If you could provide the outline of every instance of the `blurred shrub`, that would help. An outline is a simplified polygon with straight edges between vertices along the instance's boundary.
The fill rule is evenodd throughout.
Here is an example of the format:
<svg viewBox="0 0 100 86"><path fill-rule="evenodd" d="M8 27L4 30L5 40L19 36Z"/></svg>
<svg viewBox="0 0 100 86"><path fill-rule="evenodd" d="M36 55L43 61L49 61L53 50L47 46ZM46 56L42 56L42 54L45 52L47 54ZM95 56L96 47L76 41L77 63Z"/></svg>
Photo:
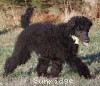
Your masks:
<svg viewBox="0 0 100 86"><path fill-rule="evenodd" d="M43 8L41 0L32 0L32 4L39 10L43 10L41 9Z"/></svg>
<svg viewBox="0 0 100 86"><path fill-rule="evenodd" d="M24 2L24 0L1 0L1 2L3 2L7 4L20 4Z"/></svg>

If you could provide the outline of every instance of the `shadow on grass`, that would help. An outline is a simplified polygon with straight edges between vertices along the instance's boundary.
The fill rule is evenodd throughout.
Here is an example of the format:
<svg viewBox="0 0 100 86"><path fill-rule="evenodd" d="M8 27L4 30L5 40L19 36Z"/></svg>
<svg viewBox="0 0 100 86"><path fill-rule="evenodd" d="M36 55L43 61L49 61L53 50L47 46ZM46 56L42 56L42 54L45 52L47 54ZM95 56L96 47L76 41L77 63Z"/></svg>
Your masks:
<svg viewBox="0 0 100 86"><path fill-rule="evenodd" d="M84 56L81 57L83 62L87 64L88 65L90 65L94 62L100 62L100 52L99 52L97 53L96 53ZM72 75L72 73L77 73L76 69L74 68L72 68L68 65L64 67L65 72L61 73L61 76L63 76L67 74L68 73ZM30 75L31 75L32 72L35 72L36 74L36 68L30 68L30 70L26 73ZM100 68L99 70L95 70L95 75L96 75L100 74ZM48 66L51 67L51 64Z"/></svg>
<svg viewBox="0 0 100 86"><path fill-rule="evenodd" d="M17 28L21 27L19 26L14 26L13 28L5 29L2 31L0 31L0 35L5 34L16 29Z"/></svg>
<svg viewBox="0 0 100 86"><path fill-rule="evenodd" d="M82 61L87 64L90 65L94 62L99 62L100 64L100 52L97 53L95 54L96 53L89 55L84 56L86 57L82 57ZM96 69L98 70L95 70L94 74L97 76L99 73L100 75L100 68Z"/></svg>
<svg viewBox="0 0 100 86"><path fill-rule="evenodd" d="M100 62L100 52L89 55L86 55L85 57L83 56L81 57L83 62L86 63L87 65L91 65L93 62ZM36 68L33 67L28 70L28 71L25 71L25 72L19 72L15 74L12 74L12 76L11 77L18 77L18 76L27 77L27 76L32 76L32 73L36 73ZM66 74L72 75L72 74L77 73L76 69L70 67L70 66L67 65L67 66L65 65L65 67L64 67L64 72L60 73L60 76L65 76ZM97 76L98 74L100 74L100 68L96 70L95 69L94 76ZM49 68L51 65L49 65ZM67 67L67 68L66 68Z"/></svg>
<svg viewBox="0 0 100 86"><path fill-rule="evenodd" d="M98 61L96 62L100 62L100 52L97 53L95 54L96 53L89 55L84 56L86 57L81 57L83 61L84 62L89 65L93 64L91 63Z"/></svg>

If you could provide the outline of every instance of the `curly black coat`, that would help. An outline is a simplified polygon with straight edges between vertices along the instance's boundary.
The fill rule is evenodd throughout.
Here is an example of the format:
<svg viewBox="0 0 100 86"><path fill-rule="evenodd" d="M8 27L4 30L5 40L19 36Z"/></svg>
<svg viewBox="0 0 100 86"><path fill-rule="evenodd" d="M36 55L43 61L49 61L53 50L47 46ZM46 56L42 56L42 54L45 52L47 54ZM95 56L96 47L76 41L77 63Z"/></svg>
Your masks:
<svg viewBox="0 0 100 86"><path fill-rule="evenodd" d="M31 52L34 51L39 55L37 68L37 72L38 76L46 76L48 75L52 77L57 77L61 71L62 69L62 63L66 62L68 64L72 67L76 68L76 69L80 76L84 76L87 80L87 78L91 78L90 72L88 68L80 59L77 54L79 45L77 44L75 44L75 42L72 37L72 35L79 37L82 42L89 43L89 39L88 34L89 30L92 25L92 22L87 18L83 16L79 16L73 17L66 23L62 23L57 25L54 25L50 23L35 23L31 25L29 25L29 19L31 15L33 10L32 8L28 8L26 11L26 12L22 17L21 24L24 29L19 36L16 42L14 50L12 56L9 58L7 60L5 64L4 71L4 76L6 76L11 73L12 73L14 69L18 66L22 64L24 64L29 60L31 56ZM47 73L48 66L50 61L52 61L52 65L50 73Z"/></svg>

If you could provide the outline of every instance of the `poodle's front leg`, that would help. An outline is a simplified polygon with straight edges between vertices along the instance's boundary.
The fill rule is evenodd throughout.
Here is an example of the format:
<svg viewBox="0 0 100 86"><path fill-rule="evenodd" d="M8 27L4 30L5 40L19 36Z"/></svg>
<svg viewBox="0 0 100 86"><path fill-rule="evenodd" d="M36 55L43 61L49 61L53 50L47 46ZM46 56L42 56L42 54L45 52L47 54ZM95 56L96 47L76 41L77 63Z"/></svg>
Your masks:
<svg viewBox="0 0 100 86"><path fill-rule="evenodd" d="M65 59L68 64L72 67L76 68L78 73L79 73L80 76L84 76L86 79L90 79L91 77L90 71L86 65L81 61L81 59L76 56L71 54L71 56L66 58L67 59Z"/></svg>
<svg viewBox="0 0 100 86"><path fill-rule="evenodd" d="M66 51L65 54L65 62L67 63L72 67L76 68L76 69L80 76L84 76L86 79L91 78L90 70L89 69L85 63L84 64L80 58L79 59L77 54L78 52L78 46L79 45L75 44L71 46L70 46L69 50L64 50Z"/></svg>

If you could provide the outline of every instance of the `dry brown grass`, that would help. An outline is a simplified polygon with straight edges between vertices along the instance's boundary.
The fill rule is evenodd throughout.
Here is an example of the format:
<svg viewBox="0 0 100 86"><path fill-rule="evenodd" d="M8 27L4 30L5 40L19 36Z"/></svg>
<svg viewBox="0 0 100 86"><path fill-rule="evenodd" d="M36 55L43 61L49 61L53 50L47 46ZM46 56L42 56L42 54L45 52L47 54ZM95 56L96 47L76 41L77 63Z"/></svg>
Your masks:
<svg viewBox="0 0 100 86"><path fill-rule="evenodd" d="M15 26L19 26L20 24L20 17L22 14L24 10L24 8L22 7L6 6L5 6L1 8L0 11L0 16L1 14L0 19L0 23L4 26L2 27L7 29L8 28L13 28Z"/></svg>
<svg viewBox="0 0 100 86"><path fill-rule="evenodd" d="M55 23L59 18L61 14L60 13L54 14L47 12L49 13L43 13L45 12L41 13L43 12L39 12L34 14L33 15L31 19L32 22L46 22Z"/></svg>
<svg viewBox="0 0 100 86"><path fill-rule="evenodd" d="M67 22L71 17L76 16L85 16L90 18L91 19L95 18L92 16L92 17L87 15L86 13L83 13L72 10L70 13L66 7L65 10L63 12L60 10L59 9L56 13L48 12L35 12L34 10L33 15L31 19L31 21L32 23L37 22L47 22L54 23ZM24 12L26 8L24 7L18 6L8 5L10 6L5 5L4 6L3 5L1 9L0 7L0 25L2 25L2 28L1 26L0 29L1 32L3 27L3 29L5 28L7 29L12 28L16 26L20 26L20 18L21 16ZM96 11L98 14L96 18L97 20L97 17L100 22L100 13L99 9L100 11L100 6L97 6L96 9L97 9Z"/></svg>

